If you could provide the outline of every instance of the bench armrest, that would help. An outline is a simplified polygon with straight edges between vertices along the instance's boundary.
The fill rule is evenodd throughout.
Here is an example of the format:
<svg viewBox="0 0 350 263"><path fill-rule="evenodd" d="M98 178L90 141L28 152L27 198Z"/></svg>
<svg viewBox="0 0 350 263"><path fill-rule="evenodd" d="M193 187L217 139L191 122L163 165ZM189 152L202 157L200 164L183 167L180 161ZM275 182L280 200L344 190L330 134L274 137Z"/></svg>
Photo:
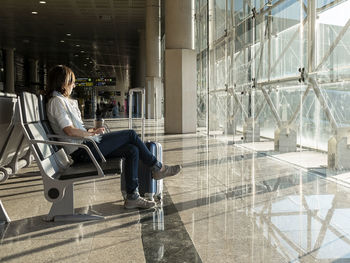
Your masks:
<svg viewBox="0 0 350 263"><path fill-rule="evenodd" d="M89 138L81 137L65 136L53 134L47 134L47 137L52 138L69 139L74 139L72 140L80 139L84 140L89 141L92 143L100 157L101 157L102 162L106 162L106 160L103 155L99 148L98 147L96 143L93 139Z"/></svg>
<svg viewBox="0 0 350 263"><path fill-rule="evenodd" d="M108 124L107 124L105 120L103 127L104 126L105 129L107 133L111 132L111 131Z"/></svg>
<svg viewBox="0 0 350 263"><path fill-rule="evenodd" d="M52 145L69 146L76 146L80 148L82 148L87 152L89 156L96 168L99 174L104 175L102 169L98 163L96 159L93 155L89 147L83 144L74 143L64 142L55 141L37 140L30 140L30 143L39 143ZM104 161L106 162L105 158Z"/></svg>

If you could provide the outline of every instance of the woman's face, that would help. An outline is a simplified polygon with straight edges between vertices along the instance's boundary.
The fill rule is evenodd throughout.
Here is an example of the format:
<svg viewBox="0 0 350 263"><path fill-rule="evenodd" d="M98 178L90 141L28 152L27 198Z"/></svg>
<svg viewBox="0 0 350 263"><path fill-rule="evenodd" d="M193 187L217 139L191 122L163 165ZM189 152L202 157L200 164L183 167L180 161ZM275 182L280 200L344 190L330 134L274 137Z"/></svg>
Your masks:
<svg viewBox="0 0 350 263"><path fill-rule="evenodd" d="M65 90L66 90L66 94L68 98L71 94L72 92L72 91L75 87L75 78L73 74L71 81L71 84L68 84L68 85Z"/></svg>
<svg viewBox="0 0 350 263"><path fill-rule="evenodd" d="M73 88L74 90L75 85L75 81L73 81L69 86L68 84L67 90L68 96L70 96L72 92Z"/></svg>

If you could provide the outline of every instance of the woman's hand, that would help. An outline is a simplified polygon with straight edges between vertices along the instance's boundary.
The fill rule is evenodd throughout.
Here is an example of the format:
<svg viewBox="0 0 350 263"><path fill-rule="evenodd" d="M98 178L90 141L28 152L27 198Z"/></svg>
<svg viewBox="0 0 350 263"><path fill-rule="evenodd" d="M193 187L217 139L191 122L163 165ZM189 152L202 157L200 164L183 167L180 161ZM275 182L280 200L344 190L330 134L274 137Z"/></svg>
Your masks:
<svg viewBox="0 0 350 263"><path fill-rule="evenodd" d="M94 129L94 133L97 134L103 134L105 132L105 128L103 127L99 128Z"/></svg>
<svg viewBox="0 0 350 263"><path fill-rule="evenodd" d="M95 134L93 135L98 134L103 134L105 132L105 128L101 127L102 128L91 128L87 131L89 132Z"/></svg>

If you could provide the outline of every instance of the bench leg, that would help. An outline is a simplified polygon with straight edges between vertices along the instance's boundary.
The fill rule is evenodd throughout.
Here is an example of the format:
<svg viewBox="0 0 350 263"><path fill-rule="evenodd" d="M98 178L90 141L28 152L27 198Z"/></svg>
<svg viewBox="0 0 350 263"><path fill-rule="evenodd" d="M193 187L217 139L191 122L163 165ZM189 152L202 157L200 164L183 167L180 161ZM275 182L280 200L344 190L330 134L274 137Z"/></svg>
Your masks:
<svg viewBox="0 0 350 263"><path fill-rule="evenodd" d="M3 224L11 222L11 221L0 199L0 225L4 225Z"/></svg>
<svg viewBox="0 0 350 263"><path fill-rule="evenodd" d="M61 222L59 221L67 222L77 222L93 220L99 220L104 219L104 217L95 215L81 214L74 214L74 188L73 184L66 186L65 193L63 199L57 202L53 203L47 218L48 222L49 221Z"/></svg>
<svg viewBox="0 0 350 263"><path fill-rule="evenodd" d="M9 177L10 172L11 174L11 170L10 168L0 167L0 183L3 182L5 182Z"/></svg>

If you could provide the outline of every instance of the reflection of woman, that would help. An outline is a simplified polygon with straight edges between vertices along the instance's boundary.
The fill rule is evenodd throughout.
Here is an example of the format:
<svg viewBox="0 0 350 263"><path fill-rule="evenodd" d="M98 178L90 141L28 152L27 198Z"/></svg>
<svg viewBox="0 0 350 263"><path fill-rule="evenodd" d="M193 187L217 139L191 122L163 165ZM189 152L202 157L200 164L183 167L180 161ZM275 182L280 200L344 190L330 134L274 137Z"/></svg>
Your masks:
<svg viewBox="0 0 350 263"><path fill-rule="evenodd" d="M76 101L69 98L72 91L75 86L75 76L71 69L62 65L58 65L51 69L48 76L48 88L47 92L49 99L47 106L47 115L54 132L59 135L66 135L78 138L75 139L67 139L67 141L73 142L84 143L90 148L96 159L100 159L92 144L88 142L83 142L82 137L92 137L96 142L103 155L107 158L115 158L117 157L125 159L125 172L127 196L124 204L125 208L149 208L154 206L155 202L146 200L138 195L138 163L140 158L146 165L150 166L153 173L153 178L157 180L177 174L181 170L181 166L177 165L173 166L162 165L149 151L134 130L123 130L104 134L104 128L91 129L87 130L84 127L80 112ZM76 162L91 162L90 157L83 149L72 146L66 146L65 150L72 158Z"/></svg>

